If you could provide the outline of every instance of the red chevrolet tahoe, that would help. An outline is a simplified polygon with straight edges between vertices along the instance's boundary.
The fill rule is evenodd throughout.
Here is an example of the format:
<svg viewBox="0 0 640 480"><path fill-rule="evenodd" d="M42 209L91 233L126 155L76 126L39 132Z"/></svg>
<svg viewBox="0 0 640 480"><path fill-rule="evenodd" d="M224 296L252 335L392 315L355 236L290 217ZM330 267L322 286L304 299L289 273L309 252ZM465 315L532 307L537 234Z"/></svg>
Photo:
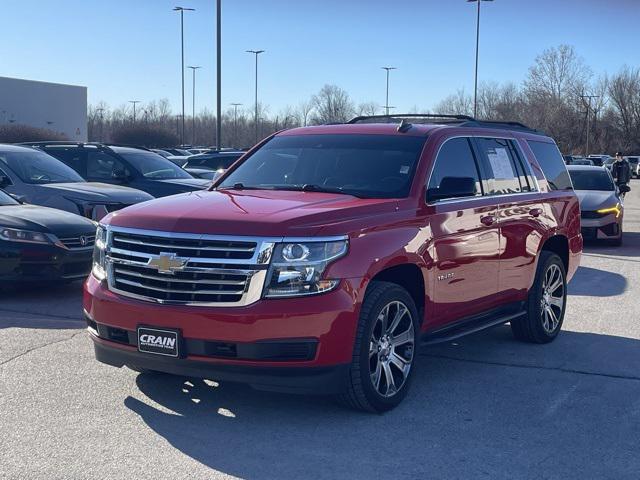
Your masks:
<svg viewBox="0 0 640 480"><path fill-rule="evenodd" d="M110 214L98 227L92 274L85 283L84 312L97 359L112 366L247 383L259 389L334 394L355 408L377 412L393 408L406 396L416 364L417 347L448 340L489 327L509 322L516 339L539 343L551 342L561 330L567 302L566 284L578 267L582 248L579 205L559 150L552 139L521 124L479 121L463 116L407 115L357 118L346 124L298 128L271 135L236 162L210 189L150 201Z"/></svg>

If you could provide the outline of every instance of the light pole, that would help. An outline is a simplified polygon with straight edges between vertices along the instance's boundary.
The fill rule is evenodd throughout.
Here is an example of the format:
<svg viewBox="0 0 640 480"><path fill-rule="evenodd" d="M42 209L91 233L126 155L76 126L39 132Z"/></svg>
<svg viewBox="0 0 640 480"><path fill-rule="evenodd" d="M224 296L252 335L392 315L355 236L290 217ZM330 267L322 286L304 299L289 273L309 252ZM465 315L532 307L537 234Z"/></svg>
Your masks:
<svg viewBox="0 0 640 480"><path fill-rule="evenodd" d="M128 102L133 104L133 122L135 125L136 121L136 105L137 103L141 103L141 101L135 100L131 100Z"/></svg>
<svg viewBox="0 0 640 480"><path fill-rule="evenodd" d="M234 147L237 148L237 115L238 107L244 105L241 103L234 103L230 104L234 107Z"/></svg>
<svg viewBox="0 0 640 480"><path fill-rule="evenodd" d="M103 131L104 115L103 117L104 111L106 109L99 107L101 108L97 108L96 111L99 112L100 117L100 136L99 136L101 144L103 141Z"/></svg>
<svg viewBox="0 0 640 480"><path fill-rule="evenodd" d="M193 77L192 103L192 145L195 146L195 140L196 136L195 131L196 127L195 104L196 80L196 70L203 67L197 66L188 66L187 68L192 69Z"/></svg>
<svg viewBox="0 0 640 480"><path fill-rule="evenodd" d="M395 70L396 68L397 67L387 66L385 67L380 67L385 70L386 70L386 100L385 104L386 116L388 116L390 107L389 106L389 74L391 70Z"/></svg>
<svg viewBox="0 0 640 480"><path fill-rule="evenodd" d="M222 146L221 138L222 132L222 121L221 98L221 0L217 0L217 12L216 16L217 24L216 37L217 59L217 106L216 117L217 115L216 124L216 144L218 151Z"/></svg>
<svg viewBox="0 0 640 480"><path fill-rule="evenodd" d="M255 114L254 118L255 126L255 142L256 145L259 139L258 120L258 55L265 52L265 50L248 50L245 52L255 54Z"/></svg>
<svg viewBox="0 0 640 480"><path fill-rule="evenodd" d="M182 107L181 134L180 136L181 140L181 144L184 144L185 122L185 99L184 76L185 69L184 60L184 11L196 11L192 8L188 8L177 6L172 10L180 12L181 34L181 89Z"/></svg>
<svg viewBox="0 0 640 480"><path fill-rule="evenodd" d="M469 3L477 2L477 14L476 49L475 70L474 93L474 118L478 117L477 116L477 100L478 78L479 47L480 21L480 17L481 1L494 1L492 0L467 0L468 4Z"/></svg>

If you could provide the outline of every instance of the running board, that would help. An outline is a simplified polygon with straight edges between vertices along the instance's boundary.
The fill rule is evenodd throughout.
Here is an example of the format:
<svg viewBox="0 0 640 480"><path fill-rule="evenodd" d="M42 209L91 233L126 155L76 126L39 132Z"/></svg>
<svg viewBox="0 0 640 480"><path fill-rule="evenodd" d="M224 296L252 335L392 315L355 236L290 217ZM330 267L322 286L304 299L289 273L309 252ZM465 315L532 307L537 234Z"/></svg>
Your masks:
<svg viewBox="0 0 640 480"><path fill-rule="evenodd" d="M488 318L467 321L429 333L425 334L421 342L422 346L438 344L451 341L467 335L507 323L526 314L526 311L518 311L518 312L496 317L492 315Z"/></svg>

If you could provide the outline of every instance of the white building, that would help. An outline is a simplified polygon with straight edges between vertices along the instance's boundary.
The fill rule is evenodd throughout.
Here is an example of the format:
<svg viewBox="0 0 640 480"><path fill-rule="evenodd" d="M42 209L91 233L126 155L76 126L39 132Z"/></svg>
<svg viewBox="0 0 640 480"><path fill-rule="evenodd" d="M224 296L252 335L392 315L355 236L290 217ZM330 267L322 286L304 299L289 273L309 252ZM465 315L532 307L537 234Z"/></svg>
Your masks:
<svg viewBox="0 0 640 480"><path fill-rule="evenodd" d="M0 125L15 124L22 124L51 130L62 133L70 140L77 141L87 141L87 87L10 78L0 76Z"/></svg>

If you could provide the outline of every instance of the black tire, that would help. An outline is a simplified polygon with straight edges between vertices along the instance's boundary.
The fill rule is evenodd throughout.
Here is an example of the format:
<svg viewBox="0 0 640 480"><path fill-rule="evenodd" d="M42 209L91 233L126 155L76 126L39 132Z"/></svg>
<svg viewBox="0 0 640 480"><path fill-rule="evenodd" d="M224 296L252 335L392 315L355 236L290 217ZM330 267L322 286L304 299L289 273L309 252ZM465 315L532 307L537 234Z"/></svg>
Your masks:
<svg viewBox="0 0 640 480"><path fill-rule="evenodd" d="M373 281L369 286L361 309L346 390L338 397L341 402L357 410L380 413L393 409L403 400L409 389L415 368L415 361L419 330L418 311L412 298L405 289L394 283ZM384 328L387 322L379 317L387 318L392 315L396 316L402 311L402 317L391 334L400 330L404 337L413 333L413 341L394 344L386 340L400 339L401 335L386 335ZM397 360L399 355L403 358L408 366L406 376L391 358ZM377 389L371 374L372 362L381 367L376 368L378 382ZM394 394L396 375L403 380ZM370 345L377 345L377 353L370 356ZM387 382L388 371L391 375L393 382ZM386 387L386 396L379 392ZM390 345L380 350L381 344ZM379 331L379 340L374 339ZM387 316L383 315L386 308ZM401 307L406 307L406 313Z"/></svg>
<svg viewBox="0 0 640 480"><path fill-rule="evenodd" d="M530 290L526 304L526 314L511 321L511 329L516 339L526 342L542 344L552 342L561 330L566 309L567 297L566 274L564 265L559 256L554 253L542 250L539 256L535 280ZM561 274L560 285L552 293L558 294L561 288L563 301L561 307L549 303L550 296L545 297L544 281L546 275L557 271ZM544 305L549 305L557 319L557 324L551 329L552 324L548 312L546 319L544 313ZM555 302L557 297L552 297Z"/></svg>

